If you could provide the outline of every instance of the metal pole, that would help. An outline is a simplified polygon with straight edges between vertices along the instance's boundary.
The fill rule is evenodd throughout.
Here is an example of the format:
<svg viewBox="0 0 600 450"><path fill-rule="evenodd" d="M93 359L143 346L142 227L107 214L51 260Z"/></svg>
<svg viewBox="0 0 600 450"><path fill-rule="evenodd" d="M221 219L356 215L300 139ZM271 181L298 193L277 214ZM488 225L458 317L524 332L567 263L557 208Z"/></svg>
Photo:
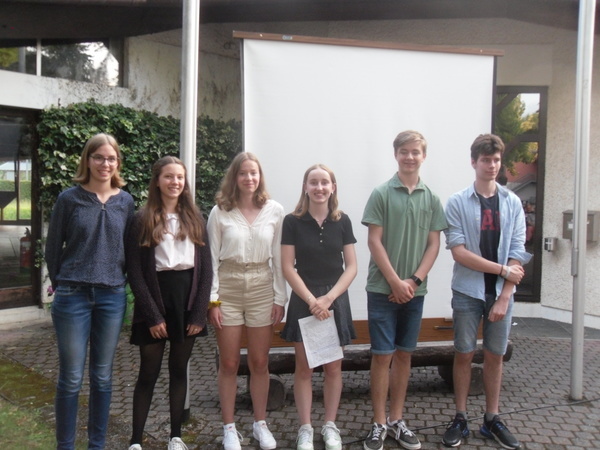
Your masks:
<svg viewBox="0 0 600 450"><path fill-rule="evenodd" d="M181 112L180 145L180 157L187 169L188 180L194 199L196 192L196 152L198 81L199 30L200 22L200 0L183 0L182 60ZM187 374L187 388L184 409L184 422L188 422L190 415L190 398L189 365L188 361Z"/></svg>
<svg viewBox="0 0 600 450"><path fill-rule="evenodd" d="M187 168L188 178L192 192L195 198L196 158L197 107L198 89L198 65L199 43L199 22L200 0L183 0L182 56L181 114L180 147L180 157Z"/></svg>
<svg viewBox="0 0 600 450"><path fill-rule="evenodd" d="M587 220L587 202L590 120L594 29L596 0L580 0L578 35L576 88L575 188L573 218L572 274L573 278L572 346L571 351L571 389L570 396L572 400L581 400L583 396L582 387L585 301Z"/></svg>

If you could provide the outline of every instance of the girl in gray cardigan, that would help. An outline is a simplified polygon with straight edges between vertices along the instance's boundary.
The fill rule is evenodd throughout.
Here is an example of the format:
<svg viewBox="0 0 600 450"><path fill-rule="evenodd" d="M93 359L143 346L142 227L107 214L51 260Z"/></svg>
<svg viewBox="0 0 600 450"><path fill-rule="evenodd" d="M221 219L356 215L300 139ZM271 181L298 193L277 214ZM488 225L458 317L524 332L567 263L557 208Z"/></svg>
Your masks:
<svg viewBox="0 0 600 450"><path fill-rule="evenodd" d="M129 282L135 297L131 343L140 346L140 368L133 399L133 429L129 450L140 450L144 427L151 404L154 387L160 371L166 341L170 340L169 369L169 394L171 429L168 446L168 450L187 450L186 446L181 439L181 430L187 386L187 367L196 337L206 333L206 318L212 278L212 264L204 220L193 200L187 179L185 165L177 158L167 155L153 165L147 204L136 215L127 239L127 265Z"/></svg>

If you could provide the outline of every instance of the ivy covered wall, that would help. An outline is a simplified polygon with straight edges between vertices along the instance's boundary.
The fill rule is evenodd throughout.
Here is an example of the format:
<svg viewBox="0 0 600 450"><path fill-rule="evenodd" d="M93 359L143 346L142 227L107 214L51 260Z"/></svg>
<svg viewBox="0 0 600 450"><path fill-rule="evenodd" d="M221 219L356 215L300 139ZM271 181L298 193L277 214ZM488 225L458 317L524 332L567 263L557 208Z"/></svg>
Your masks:
<svg viewBox="0 0 600 450"><path fill-rule="evenodd" d="M40 206L47 221L58 194L66 188L73 185L72 179L75 173L84 144L93 135L103 132L113 135L119 143L123 154L122 175L127 184L124 189L132 195L139 208L145 201L153 163L161 157L167 155L179 156L180 120L172 117L163 117L151 112L135 110L118 104L103 105L91 100L87 102L73 104L66 107L53 107L42 111L38 125L39 145L38 151L40 178ZM198 119L197 136L196 199L203 212L208 213L214 204L214 197L224 172L232 159L242 148L241 133L241 123L236 121L218 121L205 116Z"/></svg>

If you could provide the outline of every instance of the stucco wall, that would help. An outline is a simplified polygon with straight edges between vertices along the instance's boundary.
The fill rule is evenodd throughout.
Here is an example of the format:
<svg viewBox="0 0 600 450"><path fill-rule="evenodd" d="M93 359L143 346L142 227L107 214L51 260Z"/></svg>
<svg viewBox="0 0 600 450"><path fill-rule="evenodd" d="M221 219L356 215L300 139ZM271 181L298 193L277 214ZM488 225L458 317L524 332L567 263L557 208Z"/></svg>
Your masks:
<svg viewBox="0 0 600 450"><path fill-rule="evenodd" d="M570 43L557 41L554 46L553 80L549 90L550 95L548 133L548 147L546 167L544 236L559 237L557 251L552 253L544 252L543 261L544 272L542 290L543 304L561 309L571 310L573 280L570 275L571 265L571 241L562 239L562 229L563 211L573 208L575 159L575 122L574 118L575 110L576 40L572 39ZM587 272L586 293L586 312L600 317L600 280L598 276L600 253L598 243L588 243L586 263ZM600 199L598 195L598 185L595 181L600 174L600 148L598 144L600 139L598 114L592 113L590 132L590 147L588 206L590 210L600 210ZM597 81L600 74L598 51L596 51L593 86L597 86ZM600 101L598 90L594 89L592 100L592 111L598 111ZM594 48L598 49L597 41Z"/></svg>
<svg viewBox="0 0 600 450"><path fill-rule="evenodd" d="M543 236L559 238L556 251L542 253L541 305L559 313L571 310L573 279L570 274L571 260L571 242L562 238L562 211L573 208L574 176L574 129L576 57L577 32L507 20L433 20L425 21L332 22L202 25L201 31L201 58L211 63L201 66L201 104L210 112L211 95L206 86L211 86L225 102L218 111L219 117L239 119L241 109L239 85L239 44L231 38L233 30L412 43L494 48L505 50L505 55L498 60L497 84L502 85L548 86L549 98ZM586 312L597 325L600 318L600 249L598 244L587 244L587 261ZM592 114L590 164L590 181L600 177L600 131L598 115ZM589 210L600 210L600 197L595 183L591 182L589 194ZM600 93L596 89L593 93L593 110L599 110ZM595 59L594 86L600 74L600 57ZM554 317L546 313L548 317L562 319L569 316Z"/></svg>

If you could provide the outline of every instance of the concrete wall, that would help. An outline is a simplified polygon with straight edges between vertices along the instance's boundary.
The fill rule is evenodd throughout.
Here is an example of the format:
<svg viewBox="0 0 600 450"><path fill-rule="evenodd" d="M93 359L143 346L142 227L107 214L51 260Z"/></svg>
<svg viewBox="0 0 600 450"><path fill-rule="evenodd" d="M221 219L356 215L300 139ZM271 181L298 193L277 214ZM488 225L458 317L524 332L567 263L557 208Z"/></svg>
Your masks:
<svg viewBox="0 0 600 450"><path fill-rule="evenodd" d="M103 86L91 83L44 77L0 70L0 105L41 110L53 106L63 106L73 103L84 102L92 98L103 104L119 103L128 107L152 111L162 115L178 116L180 108L179 81L181 62L181 48L154 42L141 38L135 38L128 41L128 58L126 84L130 88L118 88Z"/></svg>
<svg viewBox="0 0 600 450"><path fill-rule="evenodd" d="M240 118L241 106L239 55L239 43L232 39L233 30L425 44L494 48L505 50L505 55L498 60L497 85L510 85L548 86L549 98L543 236L559 238L557 249L554 253L542 252L542 269L541 305L522 305L521 311L565 322L570 321L573 279L570 274L571 256L571 242L562 238L562 211L573 208L574 182L574 130L576 55L577 32L504 19L498 20L460 20L290 23L203 25L201 29L201 50L200 111L223 118ZM587 249L586 325L600 328L600 244L589 243ZM593 114L591 127L590 180L599 179L600 167L600 117ZM591 182L589 196L589 210L600 210L600 197L595 183ZM600 58L595 57L594 86L600 76ZM593 110L598 110L600 92L593 91ZM600 52L596 43L596 55Z"/></svg>
<svg viewBox="0 0 600 450"><path fill-rule="evenodd" d="M153 40L142 38L128 38L127 45L127 94L132 104L127 106L140 108L155 112L160 115L178 117L180 116L180 85L181 63L181 47L166 43L160 43Z"/></svg>

